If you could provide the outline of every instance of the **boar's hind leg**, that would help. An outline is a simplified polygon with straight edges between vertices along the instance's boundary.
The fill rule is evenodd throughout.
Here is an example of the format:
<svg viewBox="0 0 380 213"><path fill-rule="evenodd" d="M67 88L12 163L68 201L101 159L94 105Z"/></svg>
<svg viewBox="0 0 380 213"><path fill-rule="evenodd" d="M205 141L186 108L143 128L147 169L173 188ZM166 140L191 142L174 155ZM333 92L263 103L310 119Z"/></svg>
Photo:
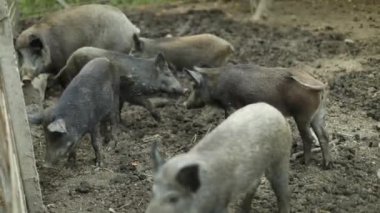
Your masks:
<svg viewBox="0 0 380 213"><path fill-rule="evenodd" d="M295 117L295 120L303 142L304 157L304 161L305 165L308 165L310 163L311 157L311 150L314 137L313 136L310 128L311 128L310 124L309 117L305 116L299 116Z"/></svg>
<svg viewBox="0 0 380 213"><path fill-rule="evenodd" d="M286 157L282 158L280 162L276 162L272 164L270 168L266 171L266 176L269 181L277 199L279 213L289 213L290 211L290 203L289 205L290 200L289 179L289 173L288 175L289 167L289 159L287 155Z"/></svg>
<svg viewBox="0 0 380 213"><path fill-rule="evenodd" d="M328 146L329 141L328 134L325 128L324 111L324 109L320 109L315 115L311 123L312 128L316 135L320 144L322 150L323 160L323 165L325 169L328 169L332 167L332 163L330 154L329 149L329 144Z"/></svg>
<svg viewBox="0 0 380 213"><path fill-rule="evenodd" d="M96 128L94 128L94 130L90 133L91 137L91 141L95 154L95 165L100 167L101 165L102 167L101 151L100 152L99 140L98 142L97 137L98 133Z"/></svg>
<svg viewBox="0 0 380 213"><path fill-rule="evenodd" d="M103 145L107 145L113 139L112 130L111 122L107 119L100 121L100 133L103 138Z"/></svg>
<svg viewBox="0 0 380 213"><path fill-rule="evenodd" d="M240 206L240 213L249 213L251 209L251 206L253 198L260 183L260 179L256 180L255 181L252 185L250 190L249 191L245 196Z"/></svg>

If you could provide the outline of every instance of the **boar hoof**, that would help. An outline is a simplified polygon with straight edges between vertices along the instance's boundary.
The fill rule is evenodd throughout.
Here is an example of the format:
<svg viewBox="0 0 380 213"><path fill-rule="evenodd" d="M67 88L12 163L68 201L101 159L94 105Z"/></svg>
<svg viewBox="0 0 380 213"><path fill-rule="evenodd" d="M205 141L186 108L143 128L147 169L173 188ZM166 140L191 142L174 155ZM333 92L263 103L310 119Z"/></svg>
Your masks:
<svg viewBox="0 0 380 213"><path fill-rule="evenodd" d="M323 168L326 170L332 169L333 167L333 163L330 161L326 162L323 163Z"/></svg>
<svg viewBox="0 0 380 213"><path fill-rule="evenodd" d="M103 167L103 162L99 159L95 158L94 160L95 162L95 166L98 167Z"/></svg>
<svg viewBox="0 0 380 213"><path fill-rule="evenodd" d="M304 156L303 162L305 166L311 165L310 164L311 160L310 156L309 158Z"/></svg>
<svg viewBox="0 0 380 213"><path fill-rule="evenodd" d="M160 121L162 120L160 114L157 112L153 112L155 113L152 113L153 118L158 122L162 122Z"/></svg>

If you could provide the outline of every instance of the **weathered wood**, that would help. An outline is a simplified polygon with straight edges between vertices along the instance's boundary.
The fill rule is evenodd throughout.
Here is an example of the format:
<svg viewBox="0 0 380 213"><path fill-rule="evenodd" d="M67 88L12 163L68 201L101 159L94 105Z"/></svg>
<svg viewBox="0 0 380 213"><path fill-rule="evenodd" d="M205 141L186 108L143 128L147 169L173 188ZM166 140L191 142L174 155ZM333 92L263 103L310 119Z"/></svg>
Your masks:
<svg viewBox="0 0 380 213"><path fill-rule="evenodd" d="M0 186L4 186L3 191L5 194L2 198L6 207L5 212L19 213L28 212L35 213L44 212L38 174L36 168L32 141L29 127L27 121L25 106L19 75L16 62L16 56L13 44L13 30L16 25L16 11L14 1L7 0L12 6L9 11L6 0L0 0L0 45L1 49L0 54L0 105L1 109L0 114L0 127L1 139L0 154L8 152L7 161L2 154L0 168L2 171L1 175ZM7 182L11 183L6 186Z"/></svg>

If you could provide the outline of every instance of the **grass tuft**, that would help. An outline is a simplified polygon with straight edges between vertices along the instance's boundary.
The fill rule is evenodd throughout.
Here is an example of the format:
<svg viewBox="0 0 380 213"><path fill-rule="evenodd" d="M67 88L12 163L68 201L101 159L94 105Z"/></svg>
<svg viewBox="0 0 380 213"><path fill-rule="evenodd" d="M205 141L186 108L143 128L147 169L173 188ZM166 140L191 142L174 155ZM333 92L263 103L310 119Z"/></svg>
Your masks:
<svg viewBox="0 0 380 213"><path fill-rule="evenodd" d="M23 19L42 15L48 12L54 11L63 8L56 0L18 0L19 4L19 9L21 13L21 18ZM101 2L117 6L132 5L154 4L161 3L173 2L177 0L65 0L66 3L71 6L92 3L99 3Z"/></svg>

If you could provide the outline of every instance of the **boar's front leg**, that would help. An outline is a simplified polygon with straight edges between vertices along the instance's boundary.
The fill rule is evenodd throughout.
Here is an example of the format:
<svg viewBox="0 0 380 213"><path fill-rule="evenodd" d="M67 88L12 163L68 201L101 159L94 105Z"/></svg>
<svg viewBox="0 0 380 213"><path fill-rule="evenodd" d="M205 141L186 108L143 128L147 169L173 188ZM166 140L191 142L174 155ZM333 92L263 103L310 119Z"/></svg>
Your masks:
<svg viewBox="0 0 380 213"><path fill-rule="evenodd" d="M251 206L253 198L255 194L260 183L260 181L259 180L255 180L251 187L250 191L246 194L240 206L240 212L243 213L249 213L251 209Z"/></svg>
<svg viewBox="0 0 380 213"><path fill-rule="evenodd" d="M91 141L95 154L95 165L99 167L101 167L102 166L101 151L100 149L99 142L97 139L98 133L97 128L95 128L91 131L90 135L91 137Z"/></svg>
<svg viewBox="0 0 380 213"><path fill-rule="evenodd" d="M224 109L225 120L226 119L227 119L228 116L233 113L234 109L231 104L232 103L224 103L222 102L221 104L223 109Z"/></svg>

